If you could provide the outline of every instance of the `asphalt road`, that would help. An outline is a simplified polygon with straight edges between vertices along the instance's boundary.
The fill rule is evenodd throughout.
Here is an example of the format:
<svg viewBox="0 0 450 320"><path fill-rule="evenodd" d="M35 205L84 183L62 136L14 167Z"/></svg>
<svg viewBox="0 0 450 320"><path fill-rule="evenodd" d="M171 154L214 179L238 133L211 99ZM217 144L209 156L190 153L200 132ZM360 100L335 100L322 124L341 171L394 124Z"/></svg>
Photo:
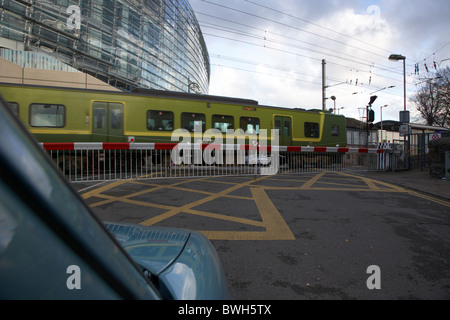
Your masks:
<svg viewBox="0 0 450 320"><path fill-rule="evenodd" d="M181 179L118 181L96 184L74 184L82 196L101 220L193 229L203 232L214 244L222 260L233 298L240 300L382 299L450 299L450 202L379 180L359 174L334 173L296 175L220 177Z"/></svg>

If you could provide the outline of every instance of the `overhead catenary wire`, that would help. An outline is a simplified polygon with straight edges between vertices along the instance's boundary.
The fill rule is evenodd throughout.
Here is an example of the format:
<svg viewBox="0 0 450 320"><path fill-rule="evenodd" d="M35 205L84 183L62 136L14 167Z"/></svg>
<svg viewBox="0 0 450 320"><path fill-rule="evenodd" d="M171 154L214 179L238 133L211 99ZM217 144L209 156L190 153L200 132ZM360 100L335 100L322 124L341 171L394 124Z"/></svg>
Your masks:
<svg viewBox="0 0 450 320"><path fill-rule="evenodd" d="M309 55L299 54L301 53L281 49L279 48L272 47L267 44L255 43L241 39L237 39L230 37L223 36L204 32L203 34L207 36L215 37L228 40L242 43L253 46L265 48L271 50L280 52L305 58L317 61L317 62L321 62L323 58L316 58ZM393 81L399 82L403 82L403 80L398 79L382 75L377 74L371 71L368 71L330 61L328 63L336 66L350 70L355 70L359 72L366 73L379 76ZM343 59L345 60L355 62L349 59Z"/></svg>
<svg viewBox="0 0 450 320"><path fill-rule="evenodd" d="M343 57L335 54L337 54L343 53L340 51L331 49L331 48L322 46L291 37L282 34L271 32L269 34L287 39L287 40L299 42L310 46L315 47L335 53L333 54L328 53L309 48L300 47L290 43L284 43L279 40L274 39L267 36L267 31L262 29L251 26L244 24L231 21L231 20L213 16L208 14L199 13L197 14L213 17L222 20L234 23L250 28L266 33L263 37L260 35L253 34L232 28L228 27L224 27L219 25L208 22L200 22L201 26L207 28L241 35L249 37L256 39L263 39L268 42L272 42L289 46L300 49L322 54L323 55L333 57L339 59L357 63L367 66L394 73L403 74L399 72L395 72L388 68L383 66L376 67L372 61L356 56L347 53L345 57ZM361 60L361 61L354 60L356 59Z"/></svg>
<svg viewBox="0 0 450 320"><path fill-rule="evenodd" d="M391 77L376 71L383 71L399 75L403 74L396 65L393 67L386 67L362 57L348 54L344 57L338 55L344 51L338 51L335 46L325 47L319 44L321 42L313 43L307 42L296 38L290 37L286 34L275 33L249 24L243 23L201 12L196 12L196 14L241 26L244 28L238 30L227 25L219 25L210 21L200 21L202 27L209 28L212 32L203 32L204 36L219 38L226 40L238 42L301 57L309 59L318 62L327 57L327 64L345 69L345 70L366 75L363 81L355 79L352 80L359 85L363 82L365 83L365 88L372 90L380 89L380 86L372 85L374 76L403 84L403 79ZM217 6L269 22L293 29L297 31L305 32L314 36L354 49L354 52L360 51L383 59L387 61L387 55L378 53L356 46L313 32L255 14L206 0L202 0L203 2ZM310 48L295 45L295 41L312 47ZM261 34L255 34L245 29L261 31ZM307 51L307 54L302 54L291 49ZM294 18L299 18L285 13L278 10L280 14L285 14ZM235 68L235 69L248 72L253 72L242 68ZM401 95L386 92L386 94L397 96ZM335 62L340 59L345 62L342 63ZM247 64L257 64L247 60ZM335 79L340 82L345 81L345 79ZM350 39L359 40L350 36L346 36ZM270 66L273 68L280 70L280 67ZM216 31L228 33L228 35L222 34ZM389 51L382 48L377 48L378 50ZM308 80L297 79L307 83ZM349 89L346 91L354 91L354 89ZM353 65L358 63L360 67ZM253 4L252 1L245 1ZM359 41L359 43L364 43L364 41ZM316 56L320 53L320 58ZM332 80L328 76L327 80ZM238 38L232 35L238 35ZM285 47L288 49L281 49ZM225 66L229 68L234 67ZM337 88L340 90L344 88ZM323 27L324 30L328 29Z"/></svg>
<svg viewBox="0 0 450 320"><path fill-rule="evenodd" d="M323 55L336 57L345 60L349 62L362 64L376 70L377 69L384 71L390 72L400 75L403 73L395 69L397 68L391 68L375 65L375 63L368 60L353 56L347 55L349 58L344 58L340 56L333 55L315 50L304 48L298 48L304 50L315 51ZM264 37L260 36L258 37L264 38L267 43L270 39L267 38L265 30L245 24L227 19L203 13L197 12L195 13L198 14L207 16L224 21L261 31L264 31L265 35ZM219 27L215 24L208 22L204 22L211 28L228 32L237 33L255 38L257 37L256 35L243 31L221 26ZM272 34L283 37L289 40L297 41L328 50L330 51L340 53L338 51L323 47L316 44L308 43L304 41L283 35L272 33ZM202 1L240 12L265 19L267 19L244 11L213 3L209 1L203 0ZM377 74L373 71L360 71L367 72L375 76L378 76L395 81L400 81L400 80ZM226 39L247 43L247 42L240 40L235 40L228 37L222 36L215 34L209 34L210 36L219 37ZM308 57L317 61L323 58ZM351 70L356 68L354 67L347 66L346 68ZM266 20L276 23L280 23L279 22L269 19ZM363 49L357 48L367 52L371 52ZM282 24L289 27L296 28L288 25ZM344 67L342 64L335 64ZM355 59L362 60L357 62ZM334 40L327 37L326 38L330 40ZM346 43L341 42L342 44L347 45ZM385 60L385 56L381 56Z"/></svg>
<svg viewBox="0 0 450 320"><path fill-rule="evenodd" d="M338 43L345 46L380 57L385 58L387 56L375 53L366 49L361 48L347 43L339 40L322 35L315 32L310 31L300 28L278 21L268 18L264 17L248 12L220 4L216 3L206 0L202 0L203 2L237 12L269 22L277 24L286 27L302 32L316 36L332 42Z"/></svg>
<svg viewBox="0 0 450 320"><path fill-rule="evenodd" d="M317 82L306 80L295 78L288 76L283 75L283 76L260 71L250 70L233 66L224 65L224 64L211 63L212 66L226 68L246 72L275 77L292 80L300 82L308 83L313 85L322 86L322 84ZM353 92L349 96L355 94L355 90L347 87L338 87L335 89L344 91ZM395 96L403 99L403 95L393 93L389 92L384 92L384 94ZM366 86L366 88L371 90L380 89L380 88L370 86ZM257 64L264 67L270 68L272 67L262 64ZM333 80L337 82L342 80L337 79L329 78L329 80ZM322 78L321 76L307 75L311 77ZM218 58L224 59L224 57L218 55ZM297 73L296 71L292 71L292 73ZM277 66L276 69L280 69ZM234 59L229 59L232 60ZM246 62L241 62L244 63ZM358 92L361 93L363 92Z"/></svg>
<svg viewBox="0 0 450 320"><path fill-rule="evenodd" d="M380 50L390 53L390 51L386 49L377 46L372 43L367 42L348 35L344 33L331 29L310 21L279 10L249 0L243 0L245 1L252 4L272 11L281 14L312 25L334 33L348 38L359 42L365 45L371 46Z"/></svg>

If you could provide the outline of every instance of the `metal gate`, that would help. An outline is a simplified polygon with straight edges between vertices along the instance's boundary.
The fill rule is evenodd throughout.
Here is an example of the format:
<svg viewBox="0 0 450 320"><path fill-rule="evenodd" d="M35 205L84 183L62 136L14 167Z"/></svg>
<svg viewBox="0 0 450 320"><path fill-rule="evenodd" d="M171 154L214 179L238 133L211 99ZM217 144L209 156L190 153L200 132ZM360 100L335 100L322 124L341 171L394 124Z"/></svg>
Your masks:
<svg viewBox="0 0 450 320"><path fill-rule="evenodd" d="M400 153L391 148L382 149L323 147L261 147L250 145L214 145L196 144L185 146L169 143L41 143L42 147L70 182L130 179L178 178L193 177L237 175L261 175L312 172L331 171L358 171L395 170Z"/></svg>

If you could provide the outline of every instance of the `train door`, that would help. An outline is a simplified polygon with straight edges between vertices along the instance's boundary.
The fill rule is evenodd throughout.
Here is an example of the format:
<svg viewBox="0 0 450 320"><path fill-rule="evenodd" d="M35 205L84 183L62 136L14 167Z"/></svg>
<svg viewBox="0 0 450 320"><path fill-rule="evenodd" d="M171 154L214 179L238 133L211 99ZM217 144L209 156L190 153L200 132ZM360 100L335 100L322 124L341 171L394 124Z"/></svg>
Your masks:
<svg viewBox="0 0 450 320"><path fill-rule="evenodd" d="M123 116L124 108L122 103L104 102L93 102L93 122L92 126L93 140L95 142L124 142L123 129Z"/></svg>
<svg viewBox="0 0 450 320"><path fill-rule="evenodd" d="M292 124L291 119L290 117L280 116L275 116L274 122L275 124L275 129L279 129L279 145L282 146L290 146L292 142Z"/></svg>

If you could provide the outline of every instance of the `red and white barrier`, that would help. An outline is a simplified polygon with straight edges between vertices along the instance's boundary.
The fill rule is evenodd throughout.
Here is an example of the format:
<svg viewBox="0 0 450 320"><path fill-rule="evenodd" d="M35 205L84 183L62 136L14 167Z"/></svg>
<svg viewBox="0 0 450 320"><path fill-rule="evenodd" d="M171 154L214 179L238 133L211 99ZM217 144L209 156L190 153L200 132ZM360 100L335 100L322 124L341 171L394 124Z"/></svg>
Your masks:
<svg viewBox="0 0 450 320"><path fill-rule="evenodd" d="M295 152L322 153L360 153L379 154L384 152L386 150L371 148L359 148L337 147L321 147L299 146L279 146L275 147L269 146L242 145L224 144L220 145L216 144L190 144L192 145L169 143L118 143L94 142L90 143L78 142L72 143L40 143L44 150L48 151L67 150L171 150L189 146L194 150L216 149L217 150L257 150L264 151Z"/></svg>

